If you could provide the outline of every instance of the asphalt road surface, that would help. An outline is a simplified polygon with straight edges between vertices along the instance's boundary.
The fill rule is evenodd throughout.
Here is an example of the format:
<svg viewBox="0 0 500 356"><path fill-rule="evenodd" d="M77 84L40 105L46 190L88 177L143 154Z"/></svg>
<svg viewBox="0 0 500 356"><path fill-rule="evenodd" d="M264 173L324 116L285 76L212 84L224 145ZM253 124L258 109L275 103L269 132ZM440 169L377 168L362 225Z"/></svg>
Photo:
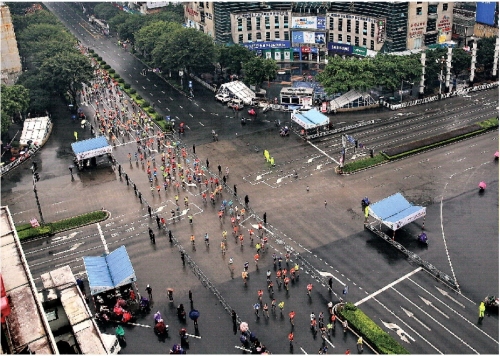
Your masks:
<svg viewBox="0 0 500 356"><path fill-rule="evenodd" d="M230 305L273 353L289 353L287 337L290 327L286 313L296 311L295 352L316 353L321 343L320 337L313 338L308 326L310 312L327 311L326 303L338 301L346 284L349 288L345 299L358 304L363 311L413 353L498 353L498 314L493 314L477 325L478 303L487 295L498 295L498 163L493 160L493 154L498 148L498 135L496 131L349 176L336 176L333 169L339 152L340 137L334 135L307 143L292 135L286 138L279 137L272 123L277 113L269 114L269 122L251 123L242 128L237 120L217 121L210 112L231 116L231 112L213 101L213 95L195 86L195 100L190 101L153 75L141 76L139 66L132 74L135 59L125 52L113 55L112 41L84 31L84 40L118 71L131 71L131 84L156 98L153 90L166 91L159 101L168 100L163 110L169 109L191 128L182 139L189 148L196 142L196 155L201 161L210 160L210 170L216 174L218 164L231 169L227 186L237 185L240 201L247 193L254 216L247 214L240 224L246 236L243 248L231 237L231 224L227 216L221 223L217 217L218 206L204 205L199 187L189 187L180 197L188 196L195 223L190 226L184 214L179 222L169 225L178 241ZM136 272L140 290L150 283L154 290L154 309L161 310L171 327L171 336L165 343L158 341L149 327L138 326L127 329L127 353L165 353L178 338L177 331L181 326L165 294L166 287L174 287L175 304L182 302L188 307L187 290L193 290L195 307L200 310L200 339L192 339L190 353L233 353L240 340L233 333L229 315L214 296L188 267L183 267L177 247L170 244L135 196L131 187L126 185L109 166L78 174L72 182L67 167L71 162L72 131L79 130L81 139L91 136L62 112L54 114L55 130L38 157L41 177L38 189L46 221L51 221L104 207L111 212L111 218L100 225L104 239L111 250L121 245L126 246ZM498 105L498 89L475 94L472 99L458 98L403 110L410 115L401 117L387 111L336 116L337 124L384 118L373 125L348 132L357 134L360 141L377 148L386 147L417 134L424 137L433 131L446 130L491 116ZM412 202L428 207L425 228L431 242L427 248L418 245L415 239L423 222L419 220L396 232L396 240L458 281L461 293L452 292L425 272L412 265L398 252L363 228L360 199L366 195L374 202L399 191ZM103 246L97 224L22 244L34 277L58 266L69 264L74 273L85 273L81 256L103 254ZM306 265L334 274L333 293L303 270L299 280L286 292L282 289L275 292L276 300L285 300L285 316L256 319L252 309L259 289L266 289L265 271L273 269L271 253L285 253L286 248L298 254ZM2 203L9 205L17 224L37 215L28 169L20 168L2 181ZM138 165L128 163L126 156L134 142L116 147L114 155L157 213L168 218L170 209L175 206L173 190L151 195L145 173ZM268 220L269 251L263 255L256 270L247 231L265 212ZM344 337L338 328L329 353L343 353L347 347L355 351L355 337L349 333ZM79 23L64 4L49 5L68 23ZM239 274L245 261L251 262L249 286L244 286ZM229 230L228 251L223 257L218 246L223 229ZM262 157L262 149L268 149L277 161L277 168L271 169ZM147 235L148 225L157 232L157 243L152 246ZM479 195L476 186L483 179L488 185L485 194ZM234 259L235 273L233 280L227 264L230 256ZM151 326L152 314L139 319L138 324ZM196 252L189 245L189 237L193 232L197 238ZM205 247L201 238L206 232L211 236L210 248ZM220 142L210 142L213 127L219 132ZM306 284L315 284L311 299L306 294ZM189 321L188 332L195 333ZM91 114L93 107L84 107ZM264 301L271 301L266 292ZM191 151L188 160L194 159Z"/></svg>

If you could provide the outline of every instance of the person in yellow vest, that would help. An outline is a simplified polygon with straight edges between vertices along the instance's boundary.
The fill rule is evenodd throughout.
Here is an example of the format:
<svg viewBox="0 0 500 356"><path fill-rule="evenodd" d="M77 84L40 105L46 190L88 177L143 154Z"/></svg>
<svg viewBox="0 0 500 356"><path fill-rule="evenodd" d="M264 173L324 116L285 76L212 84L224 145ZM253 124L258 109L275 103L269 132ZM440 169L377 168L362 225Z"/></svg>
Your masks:
<svg viewBox="0 0 500 356"><path fill-rule="evenodd" d="M485 306L484 302L481 302L479 306L479 318L478 323L481 324L485 314Z"/></svg>

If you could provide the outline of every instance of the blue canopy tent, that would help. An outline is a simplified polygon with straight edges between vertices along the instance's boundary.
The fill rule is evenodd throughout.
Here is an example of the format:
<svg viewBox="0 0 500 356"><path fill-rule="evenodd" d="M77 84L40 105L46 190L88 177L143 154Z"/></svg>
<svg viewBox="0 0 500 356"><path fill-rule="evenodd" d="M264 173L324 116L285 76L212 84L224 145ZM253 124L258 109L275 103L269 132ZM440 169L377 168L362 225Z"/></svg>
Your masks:
<svg viewBox="0 0 500 356"><path fill-rule="evenodd" d="M329 124L329 117L323 114L314 108L310 110L301 112L295 110L291 115L292 120L298 124L305 129L311 129Z"/></svg>
<svg viewBox="0 0 500 356"><path fill-rule="evenodd" d="M71 144L72 149L78 161L79 161L112 152L112 147L107 141L105 136L100 136L82 141L78 141Z"/></svg>
<svg viewBox="0 0 500 356"><path fill-rule="evenodd" d="M89 282L91 293L93 295L97 294L129 284L136 281L136 276L127 252L125 246L121 246L109 254L97 257L93 256L89 256L83 257L83 259Z"/></svg>
<svg viewBox="0 0 500 356"><path fill-rule="evenodd" d="M426 215L426 208L421 206L415 206L410 203L403 197L401 193L397 193L371 205L369 207L369 215L376 219L394 231L416 220L417 219Z"/></svg>

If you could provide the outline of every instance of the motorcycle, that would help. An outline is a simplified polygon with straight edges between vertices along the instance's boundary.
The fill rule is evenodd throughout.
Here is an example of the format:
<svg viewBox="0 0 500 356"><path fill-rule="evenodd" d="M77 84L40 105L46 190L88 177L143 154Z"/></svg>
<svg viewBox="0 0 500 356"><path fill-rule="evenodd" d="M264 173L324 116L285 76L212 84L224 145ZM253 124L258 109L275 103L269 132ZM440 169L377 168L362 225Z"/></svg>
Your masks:
<svg viewBox="0 0 500 356"><path fill-rule="evenodd" d="M485 296L484 303L486 308L498 308L500 303L499 298L494 296L487 296L486 298Z"/></svg>
<svg viewBox="0 0 500 356"><path fill-rule="evenodd" d="M184 308L183 304L180 304L177 308L177 315L179 319L180 320L185 322L186 320L186 312Z"/></svg>
<svg viewBox="0 0 500 356"><path fill-rule="evenodd" d="M417 240L418 242L423 244L428 245L428 240L427 236L425 232L422 232L422 233L418 235Z"/></svg>

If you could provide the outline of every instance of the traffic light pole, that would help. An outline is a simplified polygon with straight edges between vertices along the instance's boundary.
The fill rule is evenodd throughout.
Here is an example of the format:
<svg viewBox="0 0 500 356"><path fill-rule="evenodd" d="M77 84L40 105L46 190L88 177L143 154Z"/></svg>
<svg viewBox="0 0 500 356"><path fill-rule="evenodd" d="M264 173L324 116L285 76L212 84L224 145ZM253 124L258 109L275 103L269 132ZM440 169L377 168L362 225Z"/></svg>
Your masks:
<svg viewBox="0 0 500 356"><path fill-rule="evenodd" d="M41 225L45 225L45 224L42 212L41 207L38 196L36 187L35 178L33 175L33 192L34 190L37 205L40 217Z"/></svg>

